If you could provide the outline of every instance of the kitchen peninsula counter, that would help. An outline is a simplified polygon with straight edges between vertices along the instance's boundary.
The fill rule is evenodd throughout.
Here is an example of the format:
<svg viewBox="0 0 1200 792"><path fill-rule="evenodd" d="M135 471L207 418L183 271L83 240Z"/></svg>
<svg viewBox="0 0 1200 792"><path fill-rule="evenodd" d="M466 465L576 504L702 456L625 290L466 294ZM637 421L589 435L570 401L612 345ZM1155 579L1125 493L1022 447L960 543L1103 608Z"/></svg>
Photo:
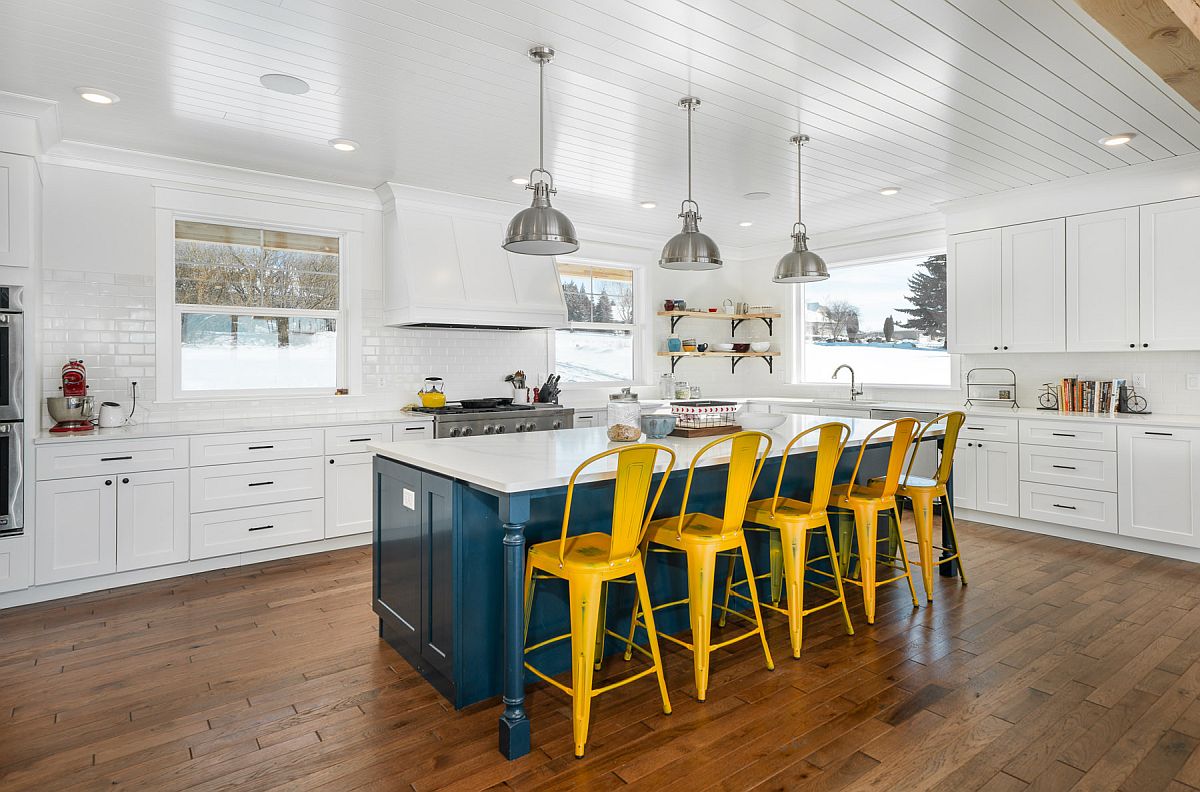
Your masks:
<svg viewBox="0 0 1200 792"><path fill-rule="evenodd" d="M499 723L500 751L512 759L530 751L530 721L524 709L525 681L524 667L525 621L523 595L526 544L559 538L568 480L578 465L595 454L621 445L608 442L604 428L374 444L374 570L373 607L380 620L380 635L459 708L503 693L504 710ZM569 532L610 531L615 457L597 464L577 480ZM834 416L791 415L769 433L773 444L752 497L769 497L773 491L784 446L800 431L838 418ZM698 467L688 510L722 513L728 457L715 452ZM686 439L670 437L652 441L672 448L678 456L655 516L678 514L688 466L696 452L714 438ZM566 591L547 585L530 617L528 636L531 643L567 631ZM659 602L686 596L686 576L675 561L656 559L647 571L652 595ZM792 448L784 491L808 497L816 456L816 440ZM885 422L860 418L844 418L852 433L835 478L847 482L865 437ZM865 451L859 481L885 472L890 431L884 430ZM633 594L615 586L607 609L613 630L627 629ZM569 646L564 642L549 648L541 661L550 674L569 670ZM688 629L686 607L657 616L661 633L677 633ZM754 563L767 569L768 547L753 546ZM624 648L610 641L603 654L612 655Z"/></svg>

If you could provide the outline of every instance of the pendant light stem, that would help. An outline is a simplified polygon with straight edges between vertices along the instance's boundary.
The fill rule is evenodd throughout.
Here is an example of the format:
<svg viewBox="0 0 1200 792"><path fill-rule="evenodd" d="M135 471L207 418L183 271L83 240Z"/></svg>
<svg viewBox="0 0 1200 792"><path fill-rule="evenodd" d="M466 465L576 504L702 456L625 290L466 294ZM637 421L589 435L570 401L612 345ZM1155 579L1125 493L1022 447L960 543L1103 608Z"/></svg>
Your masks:
<svg viewBox="0 0 1200 792"><path fill-rule="evenodd" d="M692 199L692 120L693 106L690 102L687 106L687 138L688 160L688 202L694 203Z"/></svg>
<svg viewBox="0 0 1200 792"><path fill-rule="evenodd" d="M797 146L797 221L796 225L798 230L804 231L804 225L802 219L802 209L803 205L802 196L802 186L803 182L802 165L802 151L804 146L810 139L808 135L803 134L799 134L790 138L790 142Z"/></svg>
<svg viewBox="0 0 1200 792"><path fill-rule="evenodd" d="M539 69L539 170L544 171L544 71L546 63L545 58L538 61Z"/></svg>

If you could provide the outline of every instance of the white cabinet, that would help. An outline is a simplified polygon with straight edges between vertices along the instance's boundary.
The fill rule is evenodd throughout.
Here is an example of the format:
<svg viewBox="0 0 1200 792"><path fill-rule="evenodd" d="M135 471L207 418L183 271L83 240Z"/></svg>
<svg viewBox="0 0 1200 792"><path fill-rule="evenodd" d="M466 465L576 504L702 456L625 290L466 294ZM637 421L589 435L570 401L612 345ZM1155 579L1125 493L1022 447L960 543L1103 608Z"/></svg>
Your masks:
<svg viewBox="0 0 1200 792"><path fill-rule="evenodd" d="M39 204L38 193L39 185L35 162L31 157L4 153L0 153L0 266L29 267L33 261L37 209Z"/></svg>
<svg viewBox="0 0 1200 792"><path fill-rule="evenodd" d="M35 578L37 585L116 572L116 530L117 520L115 475L39 481L36 486Z"/></svg>
<svg viewBox="0 0 1200 792"><path fill-rule="evenodd" d="M0 538L0 592L7 592L27 588L31 582L31 536L28 532L20 535Z"/></svg>
<svg viewBox="0 0 1200 792"><path fill-rule="evenodd" d="M1134 349L1140 347L1139 262L1139 208L1133 207L1066 218L1066 347L1068 351L1113 351Z"/></svg>
<svg viewBox="0 0 1200 792"><path fill-rule="evenodd" d="M951 235L948 240L947 293L949 352L961 354L999 351L1001 342L1002 306L1001 229L988 229L968 233Z"/></svg>
<svg viewBox="0 0 1200 792"><path fill-rule="evenodd" d="M1200 226L1200 197L1140 206L1140 347L1153 350L1195 350L1200 347L1200 321L1197 317L1196 296L1200 291L1200 259L1197 254L1197 230Z"/></svg>
<svg viewBox="0 0 1200 792"><path fill-rule="evenodd" d="M193 436L190 440L190 463L193 467L265 460L280 460L324 455L325 435L322 429L294 429Z"/></svg>
<svg viewBox="0 0 1200 792"><path fill-rule="evenodd" d="M117 483L116 520L116 571L124 571L186 561L189 555L188 540L188 486L187 469L132 473L120 476Z"/></svg>
<svg viewBox="0 0 1200 792"><path fill-rule="evenodd" d="M821 409L811 404L777 403L772 403L770 409L771 413L784 414L821 415Z"/></svg>
<svg viewBox="0 0 1200 792"><path fill-rule="evenodd" d="M871 410L867 408L841 407L821 407L816 412L820 415L834 417L859 418L871 418Z"/></svg>
<svg viewBox="0 0 1200 792"><path fill-rule="evenodd" d="M1017 352L1049 352L1065 350L1065 222L1062 218L1004 227L1001 234L1002 304L1001 343L1002 351Z"/></svg>
<svg viewBox="0 0 1200 792"><path fill-rule="evenodd" d="M192 515L190 519L190 557L194 560L320 540L324 537L324 507L320 498L284 503L215 511Z"/></svg>
<svg viewBox="0 0 1200 792"><path fill-rule="evenodd" d="M599 426L603 425L605 421L605 412L601 410L577 410L574 411L573 421L574 419L573 428L585 428Z"/></svg>
<svg viewBox="0 0 1200 792"><path fill-rule="evenodd" d="M1019 468L1018 445L1014 443L968 440L960 441L956 447L953 471L954 481L954 507L1006 515L1016 516L1020 510L1019 487Z"/></svg>
<svg viewBox="0 0 1200 792"><path fill-rule="evenodd" d="M195 467L190 470L191 513L323 497L322 459L318 457Z"/></svg>
<svg viewBox="0 0 1200 792"><path fill-rule="evenodd" d="M368 443L391 442L393 435L393 428L391 424L362 424L362 425L328 428L324 430L324 453L329 456L341 454L356 453L364 451ZM415 423L418 428L426 422Z"/></svg>
<svg viewBox="0 0 1200 792"><path fill-rule="evenodd" d="M368 532L372 529L373 509L373 454L347 454L328 457L325 466L325 538Z"/></svg>
<svg viewBox="0 0 1200 792"><path fill-rule="evenodd" d="M434 439L433 421L428 421L412 421L394 424L392 427L391 439L397 442L403 441L409 439Z"/></svg>
<svg viewBox="0 0 1200 792"><path fill-rule="evenodd" d="M1123 535L1200 548L1200 429L1182 429L1172 428L1150 429L1121 426L1118 430L1119 532Z"/></svg>

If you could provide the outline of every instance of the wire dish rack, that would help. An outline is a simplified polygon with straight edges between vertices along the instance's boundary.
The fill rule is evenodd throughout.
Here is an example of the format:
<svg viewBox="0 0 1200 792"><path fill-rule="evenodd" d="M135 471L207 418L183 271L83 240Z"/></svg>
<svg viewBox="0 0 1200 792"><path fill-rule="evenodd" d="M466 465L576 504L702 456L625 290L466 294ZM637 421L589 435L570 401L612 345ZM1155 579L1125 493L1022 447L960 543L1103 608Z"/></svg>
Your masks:
<svg viewBox="0 0 1200 792"><path fill-rule="evenodd" d="M676 418L676 427L686 429L707 429L734 426L737 404L733 402L709 400L702 401L680 401L671 403L671 412Z"/></svg>

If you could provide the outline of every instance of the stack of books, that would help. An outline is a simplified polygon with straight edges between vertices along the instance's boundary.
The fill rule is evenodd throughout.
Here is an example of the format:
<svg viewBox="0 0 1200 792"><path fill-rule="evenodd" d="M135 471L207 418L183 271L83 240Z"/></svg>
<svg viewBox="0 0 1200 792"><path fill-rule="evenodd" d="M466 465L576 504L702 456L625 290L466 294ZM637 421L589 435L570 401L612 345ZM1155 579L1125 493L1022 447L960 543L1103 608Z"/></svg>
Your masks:
<svg viewBox="0 0 1200 792"><path fill-rule="evenodd" d="M1125 386L1126 381L1122 378L1108 380L1090 379L1078 377L1062 378L1059 384L1058 397L1060 411L1071 413L1111 414L1117 413L1121 388Z"/></svg>

